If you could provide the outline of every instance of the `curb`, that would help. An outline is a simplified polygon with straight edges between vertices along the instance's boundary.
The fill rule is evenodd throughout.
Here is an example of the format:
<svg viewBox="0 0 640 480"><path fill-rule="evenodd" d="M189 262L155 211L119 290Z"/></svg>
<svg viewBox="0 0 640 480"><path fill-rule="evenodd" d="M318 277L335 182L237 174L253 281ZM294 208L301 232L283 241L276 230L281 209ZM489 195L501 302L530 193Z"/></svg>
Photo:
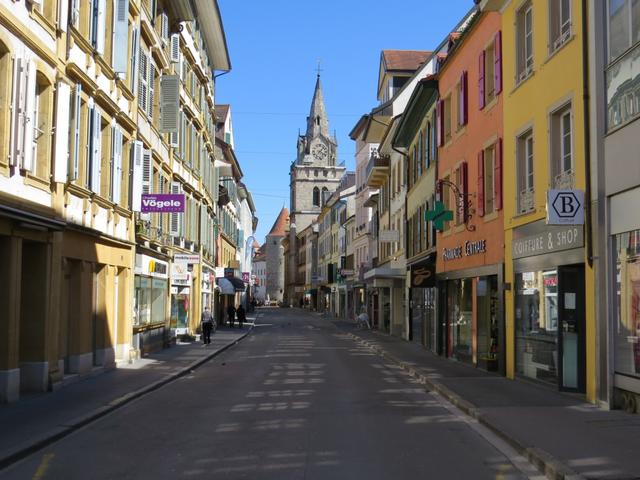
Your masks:
<svg viewBox="0 0 640 480"><path fill-rule="evenodd" d="M585 478L573 470L567 465L544 450L537 447L528 447L524 445L514 437L503 430L486 418L477 407L454 392L444 385L420 373L411 365L386 352L383 348L353 333L348 333L352 338L386 359L396 364L416 379L428 389L435 392L448 402L479 422L507 443L543 473L549 480L581 480Z"/></svg>
<svg viewBox="0 0 640 480"><path fill-rule="evenodd" d="M81 415L57 428L50 431L35 439L29 444L5 456L0 459L0 471L53 443L58 441L85 426L97 420L135 400L164 386L191 372L221 353L236 345L253 331L253 325L245 334L210 354L194 361L182 369L166 377L112 400L105 404L85 414Z"/></svg>

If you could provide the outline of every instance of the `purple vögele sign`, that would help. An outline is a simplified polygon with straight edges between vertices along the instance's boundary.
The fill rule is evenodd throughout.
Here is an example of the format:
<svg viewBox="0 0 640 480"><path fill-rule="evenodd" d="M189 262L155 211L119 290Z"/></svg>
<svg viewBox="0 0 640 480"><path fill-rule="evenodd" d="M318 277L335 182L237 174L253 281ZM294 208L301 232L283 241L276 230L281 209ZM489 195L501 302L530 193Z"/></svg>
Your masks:
<svg viewBox="0 0 640 480"><path fill-rule="evenodd" d="M183 213L185 209L185 194L142 194L141 203L141 209L142 213L165 213L174 212Z"/></svg>

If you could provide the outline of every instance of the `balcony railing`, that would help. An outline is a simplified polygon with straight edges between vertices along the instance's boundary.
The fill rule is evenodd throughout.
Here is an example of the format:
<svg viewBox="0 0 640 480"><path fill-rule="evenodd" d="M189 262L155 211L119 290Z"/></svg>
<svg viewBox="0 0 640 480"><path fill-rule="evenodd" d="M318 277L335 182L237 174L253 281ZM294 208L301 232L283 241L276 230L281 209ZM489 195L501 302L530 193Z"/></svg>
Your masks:
<svg viewBox="0 0 640 480"><path fill-rule="evenodd" d="M535 206L535 194L534 189L530 188L532 189L528 189L522 190L519 194L519 213L526 213L534 210Z"/></svg>
<svg viewBox="0 0 640 480"><path fill-rule="evenodd" d="M561 190L570 189L574 188L575 182L575 173L573 169L569 169L555 176L554 181L554 187Z"/></svg>
<svg viewBox="0 0 640 480"><path fill-rule="evenodd" d="M367 185L371 187L379 187L383 185L389 174L390 166L390 156L379 156L377 150L371 152L372 154L367 164L366 173Z"/></svg>

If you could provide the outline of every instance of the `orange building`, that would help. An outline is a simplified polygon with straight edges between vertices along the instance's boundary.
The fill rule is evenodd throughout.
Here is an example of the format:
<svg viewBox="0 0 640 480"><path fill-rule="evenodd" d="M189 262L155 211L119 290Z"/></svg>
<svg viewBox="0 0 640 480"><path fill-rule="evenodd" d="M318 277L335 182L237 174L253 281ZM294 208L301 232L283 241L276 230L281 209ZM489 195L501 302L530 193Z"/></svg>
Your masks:
<svg viewBox="0 0 640 480"><path fill-rule="evenodd" d="M439 97L437 108L438 173L437 190L446 209L453 211L453 220L445 223L444 229L437 234L437 262L436 267L439 295L439 349L442 354L493 371L505 373L505 334L503 293L504 261L504 238L502 184L502 62L501 18L497 12L476 14L462 30L451 35L448 53L441 61L438 73Z"/></svg>

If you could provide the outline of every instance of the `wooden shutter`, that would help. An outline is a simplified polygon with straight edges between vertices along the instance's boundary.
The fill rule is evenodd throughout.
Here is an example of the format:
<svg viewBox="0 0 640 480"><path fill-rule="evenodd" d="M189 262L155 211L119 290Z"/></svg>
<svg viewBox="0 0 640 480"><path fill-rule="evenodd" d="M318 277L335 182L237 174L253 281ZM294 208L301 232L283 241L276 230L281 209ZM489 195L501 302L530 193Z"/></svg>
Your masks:
<svg viewBox="0 0 640 480"><path fill-rule="evenodd" d="M151 121L153 117L154 102L155 84L155 77L156 69L150 54L148 58L147 56L147 61L149 66L147 80L147 87L148 95L147 107L146 111Z"/></svg>
<svg viewBox="0 0 640 480"><path fill-rule="evenodd" d="M180 34L172 34L170 38L170 57L171 63L180 63Z"/></svg>
<svg viewBox="0 0 640 480"><path fill-rule="evenodd" d="M213 181L212 179L213 186L212 199L215 206L218 202L219 198L219 168L214 166L213 167Z"/></svg>
<svg viewBox="0 0 640 480"><path fill-rule="evenodd" d="M114 0L113 31L112 54L112 65L115 72L121 75L126 74L129 55L128 48L124 47L128 45L128 20L129 0Z"/></svg>
<svg viewBox="0 0 640 480"><path fill-rule="evenodd" d="M69 181L77 180L79 175L80 143L81 109L81 94L82 88L80 83L76 84L73 106L72 112L73 114L73 126L70 133L73 144L73 150L69 164Z"/></svg>
<svg viewBox="0 0 640 480"><path fill-rule="evenodd" d="M148 71L148 60L146 54L140 45L139 50L138 86L138 104L141 109L145 112L147 111L148 93L147 79Z"/></svg>
<svg viewBox="0 0 640 480"><path fill-rule="evenodd" d="M138 66L140 53L139 42L139 33L138 29L134 25L132 32L132 46L131 53L130 88L131 92L135 92L138 78Z"/></svg>
<svg viewBox="0 0 640 480"><path fill-rule="evenodd" d="M26 69L22 71L25 77L24 114L23 113L24 123L23 132L24 138L22 143L23 147L23 151L21 168L27 171L31 172L35 171L35 163L34 152L35 142L34 140L35 130L34 126L37 121L36 102L36 69L34 61L29 61L26 65ZM43 135L48 135L50 132L44 132Z"/></svg>
<svg viewBox="0 0 640 480"><path fill-rule="evenodd" d="M143 173L143 146L142 142L137 140L133 142L131 153L132 174L131 176L130 193L131 207L132 211L141 212L142 181Z"/></svg>
<svg viewBox="0 0 640 480"><path fill-rule="evenodd" d="M102 55L104 52L105 43L106 21L106 0L97 0L97 19L95 37L95 47L97 52Z"/></svg>
<svg viewBox="0 0 640 480"><path fill-rule="evenodd" d="M462 126L466 125L468 121L468 98L467 71L462 71L460 79L460 92L458 101L459 113L458 117L459 125Z"/></svg>
<svg viewBox="0 0 640 480"><path fill-rule="evenodd" d="M122 146L123 134L119 127L113 125L112 130L112 162L111 164L112 168L111 197L111 201L117 204L120 204L122 175Z"/></svg>
<svg viewBox="0 0 640 480"><path fill-rule="evenodd" d="M479 54L478 65L478 95L479 109L483 109L485 106L485 56L486 52L484 50Z"/></svg>
<svg viewBox="0 0 640 480"><path fill-rule="evenodd" d="M478 216L483 217L485 213L485 202L484 179L484 150L481 150L478 154L478 160L477 165L478 169L477 174L477 210Z"/></svg>
<svg viewBox="0 0 640 480"><path fill-rule="evenodd" d="M54 156L54 181L60 183L64 183L68 180L69 158L70 107L71 93L71 88L67 83L59 81L56 87L56 110Z"/></svg>
<svg viewBox="0 0 640 480"><path fill-rule="evenodd" d="M70 7L71 15L71 23L72 25L77 27L78 25L80 14L80 1L82 0L71 0L71 9Z"/></svg>
<svg viewBox="0 0 640 480"><path fill-rule="evenodd" d="M69 21L69 0L58 0L57 24L57 28L62 32L66 32Z"/></svg>
<svg viewBox="0 0 640 480"><path fill-rule="evenodd" d="M141 194L147 194L152 193L152 159L152 154L151 150L143 149L142 154L142 171ZM141 219L148 220L150 219L150 213L142 213L140 216Z"/></svg>
<svg viewBox="0 0 640 480"><path fill-rule="evenodd" d="M181 230L180 226L181 222L181 214L177 212L170 212L170 235L176 237L181 237ZM171 194L177 194L181 193L181 187L180 182L172 181L171 186Z"/></svg>
<svg viewBox="0 0 640 480"><path fill-rule="evenodd" d="M90 183L89 187L95 194L100 194L101 166L101 119L102 117L99 108L94 106L91 112L92 119L90 133L92 138L89 163L89 169L90 175L89 179Z"/></svg>
<svg viewBox="0 0 640 480"><path fill-rule="evenodd" d="M17 166L21 164L23 153L24 131L24 118L25 96L26 86L24 82L25 78L23 74L23 70L26 64L25 60L16 55L13 60L12 97L11 131L10 150L10 165Z"/></svg>
<svg viewBox="0 0 640 480"><path fill-rule="evenodd" d="M436 107L437 127L437 145L440 147L444 145L444 104L443 100L439 100Z"/></svg>
<svg viewBox="0 0 640 480"><path fill-rule="evenodd" d="M495 34L494 43L494 84L495 94L498 95L502 90L502 35L500 30Z"/></svg>
<svg viewBox="0 0 640 480"><path fill-rule="evenodd" d="M161 106L160 133L171 133L172 135L178 132L179 126L180 99L179 92L180 78L176 75L162 75L160 83L161 93L160 102ZM169 140L173 143L174 137Z"/></svg>
<svg viewBox="0 0 640 480"><path fill-rule="evenodd" d="M496 142L494 147L495 151L494 176L494 194L495 210L501 210L503 206L503 200L502 175L503 167L502 169L503 159L503 151L502 138L499 138Z"/></svg>
<svg viewBox="0 0 640 480"><path fill-rule="evenodd" d="M463 161L460 166L460 188L462 195L461 201L462 203L462 219L463 223L467 223L469 217L468 202L469 198L468 177L468 163L465 161Z"/></svg>

